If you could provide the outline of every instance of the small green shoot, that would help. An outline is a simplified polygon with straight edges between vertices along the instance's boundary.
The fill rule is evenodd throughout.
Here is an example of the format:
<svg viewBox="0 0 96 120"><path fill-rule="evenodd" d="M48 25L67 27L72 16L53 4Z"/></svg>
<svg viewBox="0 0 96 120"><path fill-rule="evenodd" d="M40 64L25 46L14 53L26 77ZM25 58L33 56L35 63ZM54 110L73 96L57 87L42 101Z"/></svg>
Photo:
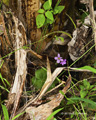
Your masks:
<svg viewBox="0 0 96 120"><path fill-rule="evenodd" d="M4 116L4 120L9 120L9 116L8 111L5 105L1 104Z"/></svg>
<svg viewBox="0 0 96 120"><path fill-rule="evenodd" d="M59 14L63 11L64 7L65 6L61 6L59 5L60 1L56 3L59 3L57 4L56 4L54 8L52 8L52 0L48 0L43 4L43 8L38 10L39 15L37 15L36 20L37 29L38 28L40 28L47 24L51 24L55 22L54 16L55 14Z"/></svg>
<svg viewBox="0 0 96 120"><path fill-rule="evenodd" d="M53 116L57 114L59 112L65 108L61 108L59 109L54 111L46 120L51 120ZM53 118L53 120L54 120L54 119Z"/></svg>

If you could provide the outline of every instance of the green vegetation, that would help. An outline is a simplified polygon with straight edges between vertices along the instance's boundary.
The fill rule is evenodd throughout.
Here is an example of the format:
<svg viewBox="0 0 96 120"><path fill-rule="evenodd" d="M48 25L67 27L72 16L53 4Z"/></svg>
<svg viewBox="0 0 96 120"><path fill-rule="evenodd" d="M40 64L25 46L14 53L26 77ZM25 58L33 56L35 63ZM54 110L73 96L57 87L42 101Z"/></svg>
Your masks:
<svg viewBox="0 0 96 120"><path fill-rule="evenodd" d="M45 25L49 24L53 24L55 20L53 15L60 14L64 8L64 6L60 6L60 4L59 6L60 0L58 0L57 4L55 6L53 10L52 5L52 0L48 0L44 3L43 8L44 9L39 9L38 11L39 15L37 15L36 20L36 24L38 28L40 28Z"/></svg>
<svg viewBox="0 0 96 120"><path fill-rule="evenodd" d="M89 64L87 64L87 62L82 65L84 67L81 67L81 64L78 68L77 62L83 62L83 58L86 54L92 50L93 54L95 45L94 43L88 50L84 52L84 54L79 57L76 61L72 62L68 55L69 54L65 55L69 57L65 58L61 57L62 49L59 49L58 45L54 46L52 42L53 47L52 46L52 51L56 46L57 50L56 48L57 51L54 50L51 57L49 55L52 73L57 67L61 67L64 65L66 66L56 79L47 91L48 91L56 87L61 81L66 82L67 79L69 74L72 76L72 80L70 88L66 90L66 94L65 94L61 91L63 87L67 85L61 85L58 91L64 96L64 98L61 102L61 104L54 109L53 112L46 120L74 119L79 120L89 120L93 118L93 116L96 120L96 81L95 83L96 75L96 60L93 65L93 63L92 62L93 67ZM36 22L37 28L41 29L44 28L42 33L43 37L41 35L41 39L35 42L31 43L31 45L37 44L46 39L50 36L54 34L56 34L55 36L56 40L60 39L63 43L64 42L64 38L60 36L59 35L61 32L72 39L71 35L69 33L62 31L56 31L50 32L46 34L47 28L48 30L48 25L54 24L55 25L56 16L65 10L66 6L60 5L61 0L58 0L56 4L55 4L53 9L53 7L52 0L47 0L38 11L38 14L36 18ZM45 64L38 67L34 62L35 57L32 56L28 54L27 58L25 58L29 61L25 63L27 64L31 64L31 62L28 62L32 60L33 66L29 68L27 72L30 72L27 74L24 91L22 96L22 100L20 101L22 105L20 107L28 102L30 96L38 96L37 93L39 93L46 80L48 77L46 68L43 67L47 66ZM6 97L10 92L9 87L11 87L9 81L4 78L0 70L0 106L1 106L0 110L0 120L4 117L4 120L9 120L10 118L10 114L11 114L7 109L6 105L5 104L5 99L6 98L2 99L2 94L7 93ZM12 51L6 55L0 58L0 63L1 61L0 69L2 68L4 62L3 60L14 53L23 48L24 49L28 52L27 50L31 49L32 45L29 49L29 45L22 46L24 47L18 49L18 50ZM85 19L90 13L83 10L79 10L84 12L80 14L79 22L82 22L81 26L83 24ZM70 16L66 13L66 15L68 18L72 23L76 31L77 26L76 24ZM47 98L44 98L40 104L36 103L36 107L37 107L46 103L50 101L45 100ZM11 119L14 120L19 117L25 113L25 111L23 111ZM0 4L0 9L2 5L2 2L6 4L8 6L10 1L6 0L2 0ZM41 55L42 55L42 59L39 59L40 63L43 60L47 61L43 57L43 51ZM88 77L85 76L81 77L83 73L86 73ZM90 61L90 56L92 56L91 52L87 59ZM38 58L38 53L34 52ZM74 66L76 67L70 70L70 68ZM53 57L57 52L57 56ZM47 55L47 57L50 53L50 51ZM11 60L11 57L7 58ZM80 70L82 70L82 73L80 73ZM12 68L14 63L13 61L12 66ZM64 48L66 46L63 46L63 50ZM38 62L36 60L37 64L38 66ZM15 81L12 81L12 85L13 83ZM7 63L10 65L10 62ZM96 4L95 2L95 6L96 8ZM87 45L83 45L88 46L88 43ZM40 49L39 46L38 49ZM2 59L3 62L1 62ZM54 63L57 62L57 64ZM32 70L29 69L32 68ZM31 95L29 93L30 91ZM33 57L32 59L30 58ZM14 67L15 69L15 64ZM43 102L45 99L44 103Z"/></svg>

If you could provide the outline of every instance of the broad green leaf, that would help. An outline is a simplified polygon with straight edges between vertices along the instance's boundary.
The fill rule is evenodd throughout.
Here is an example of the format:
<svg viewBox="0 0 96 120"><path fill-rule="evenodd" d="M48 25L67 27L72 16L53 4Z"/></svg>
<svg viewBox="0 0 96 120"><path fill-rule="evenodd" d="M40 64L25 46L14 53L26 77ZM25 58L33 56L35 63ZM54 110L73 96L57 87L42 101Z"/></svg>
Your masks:
<svg viewBox="0 0 96 120"><path fill-rule="evenodd" d="M47 10L51 9L51 7L49 3L49 1L46 1L43 6L44 9Z"/></svg>
<svg viewBox="0 0 96 120"><path fill-rule="evenodd" d="M58 6L54 8L54 14L61 13L65 7L66 6Z"/></svg>
<svg viewBox="0 0 96 120"><path fill-rule="evenodd" d="M5 105L1 104L4 116L4 120L9 120L9 116L8 111Z"/></svg>
<svg viewBox="0 0 96 120"><path fill-rule="evenodd" d="M46 21L47 24L52 24L53 22L53 21L47 18Z"/></svg>
<svg viewBox="0 0 96 120"><path fill-rule="evenodd" d="M90 83L86 80L84 80L83 83L85 87L87 90L90 89Z"/></svg>
<svg viewBox="0 0 96 120"><path fill-rule="evenodd" d="M52 4L52 0L48 0L49 2L50 7Z"/></svg>
<svg viewBox="0 0 96 120"><path fill-rule="evenodd" d="M37 14L36 21L37 28L39 28L43 26L45 22L45 16L43 14L39 14L38 16Z"/></svg>
<svg viewBox="0 0 96 120"><path fill-rule="evenodd" d="M41 79L46 80L47 74L47 73L44 69L40 68L42 69L38 69L35 73L35 75L37 79L40 79L43 80Z"/></svg>
<svg viewBox="0 0 96 120"><path fill-rule="evenodd" d="M44 13L44 10L43 9L39 9L38 12L39 13Z"/></svg>
<svg viewBox="0 0 96 120"><path fill-rule="evenodd" d="M61 108L57 110L52 113L46 120L51 120L54 115L55 115L62 110L64 109L62 108Z"/></svg>
<svg viewBox="0 0 96 120"><path fill-rule="evenodd" d="M84 90L85 87L83 85L79 85L80 89L83 90Z"/></svg>
<svg viewBox="0 0 96 120"><path fill-rule="evenodd" d="M96 73L96 69L90 66L83 66L85 67L76 68L79 69L83 69L88 70L94 73Z"/></svg>
<svg viewBox="0 0 96 120"><path fill-rule="evenodd" d="M36 90L40 90L42 87L47 77L47 72L43 69L38 69L35 73L35 77L34 77L30 80L32 80L32 83L36 89Z"/></svg>
<svg viewBox="0 0 96 120"><path fill-rule="evenodd" d="M83 98L87 95L88 91L85 91L81 90L80 93L81 98Z"/></svg>
<svg viewBox="0 0 96 120"><path fill-rule="evenodd" d="M54 21L53 15L50 11L46 11L48 12L45 12L45 16L49 19L53 21Z"/></svg>
<svg viewBox="0 0 96 120"><path fill-rule="evenodd" d="M20 116L25 113L25 111L17 115L13 118L11 119L14 120Z"/></svg>

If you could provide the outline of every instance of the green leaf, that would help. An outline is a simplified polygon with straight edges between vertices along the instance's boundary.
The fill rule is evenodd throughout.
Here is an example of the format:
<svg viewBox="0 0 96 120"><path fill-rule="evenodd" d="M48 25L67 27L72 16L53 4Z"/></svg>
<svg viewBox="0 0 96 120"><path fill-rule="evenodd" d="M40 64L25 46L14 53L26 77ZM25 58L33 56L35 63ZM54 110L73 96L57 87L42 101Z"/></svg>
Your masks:
<svg viewBox="0 0 96 120"><path fill-rule="evenodd" d="M11 119L14 120L20 116L25 113L25 111L17 115L13 118Z"/></svg>
<svg viewBox="0 0 96 120"><path fill-rule="evenodd" d="M55 6L56 8L58 6L61 1L62 0L58 0Z"/></svg>
<svg viewBox="0 0 96 120"><path fill-rule="evenodd" d="M57 37L63 42L64 42L64 38L62 37Z"/></svg>
<svg viewBox="0 0 96 120"><path fill-rule="evenodd" d="M96 88L93 88L92 91L96 91Z"/></svg>
<svg viewBox="0 0 96 120"><path fill-rule="evenodd" d="M47 24L52 24L53 22L53 21L47 18L46 21Z"/></svg>
<svg viewBox="0 0 96 120"><path fill-rule="evenodd" d="M83 81L84 86L87 90L90 89L90 83L86 80Z"/></svg>
<svg viewBox="0 0 96 120"><path fill-rule="evenodd" d="M0 85L0 88L6 90L8 92L10 91L6 88Z"/></svg>
<svg viewBox="0 0 96 120"><path fill-rule="evenodd" d="M40 9L36 12L40 13L44 13L44 10L42 9Z"/></svg>
<svg viewBox="0 0 96 120"><path fill-rule="evenodd" d="M32 80L32 83L36 89L36 90L40 90L42 87L47 77L47 72L43 69L38 69L35 73L35 77L34 77L30 80Z"/></svg>
<svg viewBox="0 0 96 120"><path fill-rule="evenodd" d="M54 21L53 15L50 11L46 11L48 12L45 12L45 16L49 19L53 21Z"/></svg>
<svg viewBox="0 0 96 120"><path fill-rule="evenodd" d="M52 4L52 0L48 0L49 2L50 7Z"/></svg>
<svg viewBox="0 0 96 120"><path fill-rule="evenodd" d="M85 91L81 90L80 93L81 98L83 98L87 95L88 91Z"/></svg>
<svg viewBox="0 0 96 120"><path fill-rule="evenodd" d="M83 101L92 105L96 107L96 102L93 101L88 99L77 97L71 97L70 100L78 101L77 100Z"/></svg>
<svg viewBox="0 0 96 120"><path fill-rule="evenodd" d="M61 108L57 110L52 113L46 120L51 120L54 115L55 115L63 109L64 108Z"/></svg>
<svg viewBox="0 0 96 120"><path fill-rule="evenodd" d="M46 80L47 74L47 73L44 69L40 68L42 69L38 69L35 73L35 75L37 79L40 79L43 80L41 79Z"/></svg>
<svg viewBox="0 0 96 120"><path fill-rule="evenodd" d="M7 85L11 86L9 82L8 83L8 79L7 81L4 77L3 79L7 84Z"/></svg>
<svg viewBox="0 0 96 120"><path fill-rule="evenodd" d="M88 70L94 73L96 73L96 69L90 66L83 66L85 67L76 68L79 69L83 69Z"/></svg>
<svg viewBox="0 0 96 120"><path fill-rule="evenodd" d="M84 90L85 87L83 85L79 85L80 89L83 90Z"/></svg>
<svg viewBox="0 0 96 120"><path fill-rule="evenodd" d="M43 6L44 9L47 10L51 9L51 7L49 1L46 1Z"/></svg>
<svg viewBox="0 0 96 120"><path fill-rule="evenodd" d="M54 13L53 11L54 14L61 13L65 7L66 6L58 6L54 8Z"/></svg>
<svg viewBox="0 0 96 120"><path fill-rule="evenodd" d="M37 14L36 21L37 28L39 28L43 26L45 22L45 16L43 14L39 14L38 16Z"/></svg>
<svg viewBox="0 0 96 120"><path fill-rule="evenodd" d="M4 116L4 120L9 120L9 116L8 111L5 105L1 104Z"/></svg>

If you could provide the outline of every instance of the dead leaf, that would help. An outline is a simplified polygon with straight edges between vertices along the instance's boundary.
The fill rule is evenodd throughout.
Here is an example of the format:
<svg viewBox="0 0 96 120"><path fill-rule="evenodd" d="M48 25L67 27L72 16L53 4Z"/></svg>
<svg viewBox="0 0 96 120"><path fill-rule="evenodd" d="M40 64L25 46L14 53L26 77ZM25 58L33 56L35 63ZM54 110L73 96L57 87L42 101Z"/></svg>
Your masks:
<svg viewBox="0 0 96 120"><path fill-rule="evenodd" d="M35 120L33 119L38 120L46 120L46 119L53 111L53 109L60 105L61 102L64 97L61 93L57 93L55 97L53 98L55 99L53 99L49 102L41 105L37 107L28 107L26 110L26 111L29 115L31 120ZM71 75L69 75L68 80L67 78L66 84L63 90L62 90L64 93L65 94L67 90L70 86L71 82Z"/></svg>

